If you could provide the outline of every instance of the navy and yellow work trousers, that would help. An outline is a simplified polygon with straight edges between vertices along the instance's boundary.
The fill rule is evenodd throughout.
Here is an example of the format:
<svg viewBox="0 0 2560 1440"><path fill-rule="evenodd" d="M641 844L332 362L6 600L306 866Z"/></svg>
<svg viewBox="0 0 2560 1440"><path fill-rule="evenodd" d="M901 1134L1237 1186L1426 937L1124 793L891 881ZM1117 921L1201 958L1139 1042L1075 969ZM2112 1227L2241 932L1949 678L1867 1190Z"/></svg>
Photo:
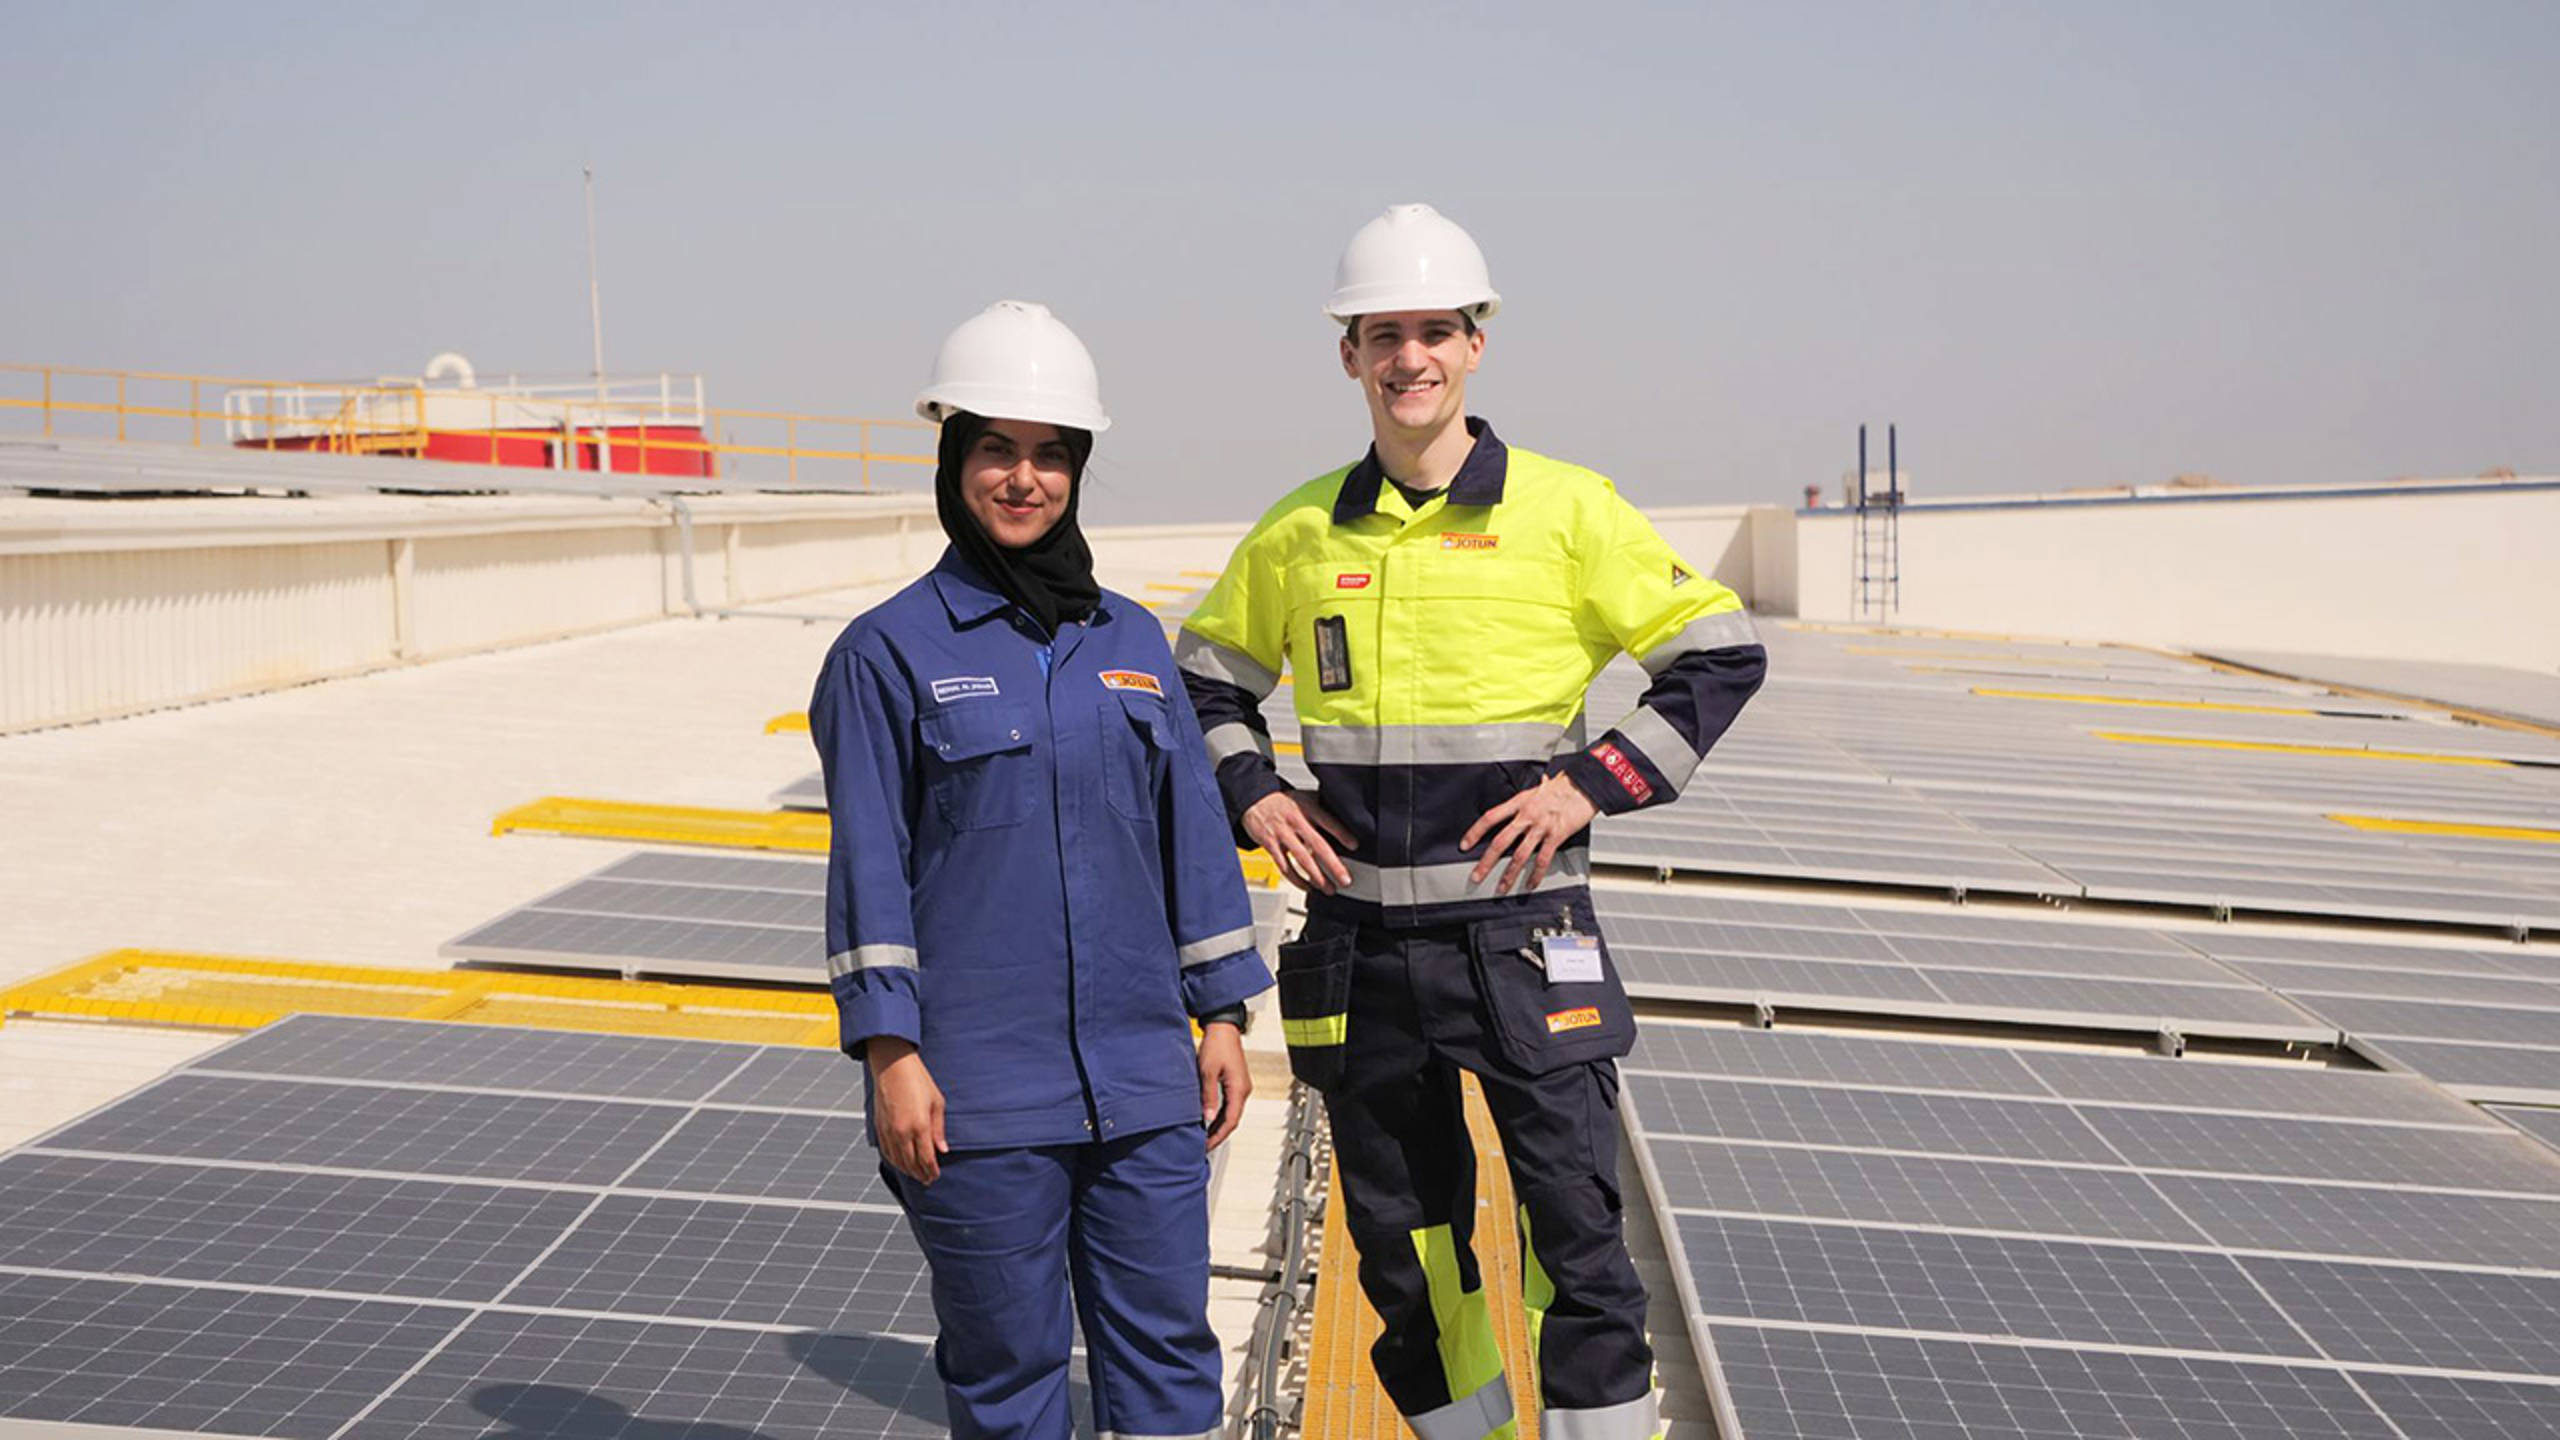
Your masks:
<svg viewBox="0 0 2560 1440"><path fill-rule="evenodd" d="M1416 929L1371 929L1313 913L1300 940L1282 949L1280 984L1294 1071L1325 1094L1347 1224L1359 1254L1359 1281L1385 1325L1371 1358L1384 1389L1420 1440L1509 1440L1516 1432L1513 1404L1472 1244L1476 1157L1462 1107L1461 1071L1477 1075L1509 1167L1519 1211L1525 1307L1539 1384L1541 1434L1549 1440L1653 1440L1660 1433L1652 1353L1643 1328L1647 1296L1625 1249L1617 1174L1617 1057L1631 1044L1634 1025L1612 963L1595 980L1549 980L1539 952L1546 933L1597 937L1585 892L1540 896L1515 919Z"/></svg>

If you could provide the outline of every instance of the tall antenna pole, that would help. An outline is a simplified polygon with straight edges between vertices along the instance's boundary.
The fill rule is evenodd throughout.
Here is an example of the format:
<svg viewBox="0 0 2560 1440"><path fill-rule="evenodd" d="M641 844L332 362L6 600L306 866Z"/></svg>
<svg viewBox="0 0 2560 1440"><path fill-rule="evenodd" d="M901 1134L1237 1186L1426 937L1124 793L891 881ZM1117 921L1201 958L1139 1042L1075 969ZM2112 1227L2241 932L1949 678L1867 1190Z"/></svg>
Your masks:
<svg viewBox="0 0 2560 1440"><path fill-rule="evenodd" d="M591 165L583 165L582 171L584 178L584 190L594 375L599 406L606 400L606 385L597 263L593 173Z"/></svg>

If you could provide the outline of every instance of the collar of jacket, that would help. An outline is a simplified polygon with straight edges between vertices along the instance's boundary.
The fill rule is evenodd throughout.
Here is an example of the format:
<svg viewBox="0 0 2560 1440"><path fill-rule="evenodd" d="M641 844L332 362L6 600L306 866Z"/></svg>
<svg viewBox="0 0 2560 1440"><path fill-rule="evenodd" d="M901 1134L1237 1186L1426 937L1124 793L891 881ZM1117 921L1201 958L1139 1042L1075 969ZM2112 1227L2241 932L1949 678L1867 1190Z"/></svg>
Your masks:
<svg viewBox="0 0 2560 1440"><path fill-rule="evenodd" d="M947 546L930 575L934 588L956 626L971 626L1014 609L1011 600L993 587L955 547ZM1099 624L1108 621L1111 603L1107 593L1086 623Z"/></svg>
<svg viewBox="0 0 2560 1440"><path fill-rule="evenodd" d="M1489 506L1502 501L1507 471L1507 448L1484 419L1469 416L1464 422L1475 443L1446 490L1451 505ZM1335 524L1348 524L1375 512L1385 480L1374 443L1360 462L1349 471L1335 501L1331 518Z"/></svg>

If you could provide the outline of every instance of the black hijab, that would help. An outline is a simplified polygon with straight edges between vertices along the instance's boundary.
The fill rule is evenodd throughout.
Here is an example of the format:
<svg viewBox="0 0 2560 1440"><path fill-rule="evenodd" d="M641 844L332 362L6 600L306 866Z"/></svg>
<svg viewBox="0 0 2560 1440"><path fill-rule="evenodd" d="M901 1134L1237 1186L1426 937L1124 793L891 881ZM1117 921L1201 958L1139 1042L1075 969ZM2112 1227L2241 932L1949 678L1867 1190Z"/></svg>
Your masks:
<svg viewBox="0 0 2560 1440"><path fill-rule="evenodd" d="M941 426L936 477L937 508L941 525L955 549L987 580L1039 624L1043 634L1054 638L1062 621L1086 621L1100 600L1091 552L1077 519L1084 470L1094 442L1091 431L1065 426L1055 427L1070 453L1070 487L1063 513L1048 532L1026 545L1012 548L997 545L966 506L961 489L964 462L973 444L990 427L987 419L968 411L948 413Z"/></svg>

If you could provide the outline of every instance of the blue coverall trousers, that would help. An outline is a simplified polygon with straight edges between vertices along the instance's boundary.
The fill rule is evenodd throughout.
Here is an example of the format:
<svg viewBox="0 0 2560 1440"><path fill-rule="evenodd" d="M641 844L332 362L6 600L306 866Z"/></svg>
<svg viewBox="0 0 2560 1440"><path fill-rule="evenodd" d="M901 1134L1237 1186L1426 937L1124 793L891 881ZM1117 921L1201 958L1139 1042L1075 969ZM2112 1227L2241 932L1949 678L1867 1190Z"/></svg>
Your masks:
<svg viewBox="0 0 2560 1440"><path fill-rule="evenodd" d="M883 1167L929 1265L939 1332L934 1351L956 1440L1070 1440L1068 1371L1075 1322L1082 1325L1095 1427L1100 1440L1215 1440L1222 1423L1221 1354L1206 1317L1209 1260L1206 1151L1199 1127L1179 1125L1107 1141L1069 1146L957 1151L942 1156L940 1178L928 1186Z"/></svg>

